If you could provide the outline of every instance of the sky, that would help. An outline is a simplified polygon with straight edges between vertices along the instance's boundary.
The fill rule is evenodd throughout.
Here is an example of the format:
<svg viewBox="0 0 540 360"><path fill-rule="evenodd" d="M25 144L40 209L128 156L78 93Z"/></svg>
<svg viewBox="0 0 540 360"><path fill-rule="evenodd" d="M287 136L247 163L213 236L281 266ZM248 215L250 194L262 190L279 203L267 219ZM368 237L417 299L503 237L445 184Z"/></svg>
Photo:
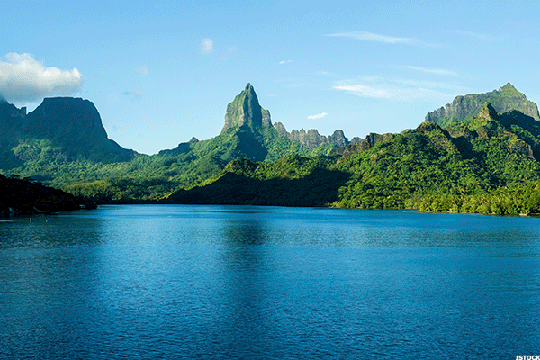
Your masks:
<svg viewBox="0 0 540 360"><path fill-rule="evenodd" d="M450 102L458 95L490 92L510 82L533 102L540 102L540 20L540 2L532 1L323 1L140 1L136 0L95 2L1 0L0 5L0 94L18 107L27 106L29 111L35 109L45 96L73 96L91 100L100 113L107 135L124 147L148 154L171 148L194 137L203 140L218 135L223 125L227 105L249 83L253 85L262 107L270 111L273 122L282 122L287 130L316 129L323 135L331 135L335 129L343 130L348 138L364 137L371 132L383 133L415 128L424 120L426 114Z"/></svg>

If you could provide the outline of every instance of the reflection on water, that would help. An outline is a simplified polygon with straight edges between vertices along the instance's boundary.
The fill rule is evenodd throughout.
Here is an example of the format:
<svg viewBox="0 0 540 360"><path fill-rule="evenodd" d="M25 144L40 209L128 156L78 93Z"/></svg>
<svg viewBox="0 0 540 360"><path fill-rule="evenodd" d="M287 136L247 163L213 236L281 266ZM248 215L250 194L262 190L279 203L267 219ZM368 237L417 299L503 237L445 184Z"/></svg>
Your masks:
<svg viewBox="0 0 540 360"><path fill-rule="evenodd" d="M424 214L411 211L347 211L331 209L295 209L272 207L222 206L105 206L96 211L0 221L0 303L0 358L118 358L303 358L310 357L361 358L383 357L501 358L536 354L540 336L540 219L450 214Z"/></svg>

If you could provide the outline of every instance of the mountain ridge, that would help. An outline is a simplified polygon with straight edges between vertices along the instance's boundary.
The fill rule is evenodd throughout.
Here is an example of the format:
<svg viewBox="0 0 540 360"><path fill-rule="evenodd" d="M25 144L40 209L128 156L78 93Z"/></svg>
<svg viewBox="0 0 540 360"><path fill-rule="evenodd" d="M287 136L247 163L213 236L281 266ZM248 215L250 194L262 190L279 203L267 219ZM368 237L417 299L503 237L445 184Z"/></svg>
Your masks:
<svg viewBox="0 0 540 360"><path fill-rule="evenodd" d="M171 193L170 201L209 202L214 198L221 203L243 203L296 206L335 206L349 208L418 208L437 211L472 210L463 204L475 197L495 191L500 187L514 187L540 180L540 121L517 110L500 113L489 103L483 103L478 113L465 121L449 123L441 127L434 121L423 122L416 128L393 134L370 134L345 147L337 148L324 143L315 149L309 149L278 134L278 126L272 125L269 113L260 106L253 87L249 84L227 107L224 128L215 138L204 140L193 139L173 149L166 149L153 156L141 154L128 161L100 164L81 157L72 162L55 141L60 141L63 134L71 134L70 126L81 128L76 121L83 121L86 132L97 138L106 139L106 133L90 104L82 100L55 100L60 103L74 101L88 110L88 115L71 121L54 109L55 101L48 101L39 111L28 114L7 103L0 103L0 114L9 114L12 130L16 132L23 128L15 125L37 116L50 116L40 125L46 130L52 123L50 139L27 139L13 148L2 148L23 163L13 170L19 175L37 177L71 193L104 202L158 201ZM447 197L454 199L456 204L448 204ZM54 120L51 111L62 118ZM505 90L513 96L512 89L507 86ZM0 126L7 126L5 120Z"/></svg>
<svg viewBox="0 0 540 360"><path fill-rule="evenodd" d="M453 102L432 112L428 113L424 120L434 122L442 126L452 123L466 120L478 113L485 102L489 102L497 113L501 113L516 110L534 118L535 120L540 121L540 117L537 106L534 102L529 101L525 95L520 93L512 84L508 83L497 90L482 94L474 94L460 95L456 96Z"/></svg>
<svg viewBox="0 0 540 360"><path fill-rule="evenodd" d="M246 159L237 159L227 165L220 173L198 186L172 193L166 201L174 203L210 203L214 200L221 204L243 204L301 206L330 206L361 209L418 209L425 211L473 212L492 214L526 214L540 212L540 164L536 155L540 150L540 123L530 116L514 111L498 114L489 103L484 103L478 114L466 121L452 124L444 129L433 122L422 122L417 128L386 136L373 137L373 142L343 156L307 158L296 156L290 156L271 163L259 163Z"/></svg>
<svg viewBox="0 0 540 360"><path fill-rule="evenodd" d="M201 182L218 173L231 161L239 157L244 157L257 161L273 161L285 156L296 154L305 155L328 154L332 148L326 145L316 149L307 149L300 144L280 136L272 125L269 112L260 106L253 86L248 84L227 107L223 129L216 137L204 140L193 139L172 149L165 149L154 155L137 154L133 158L99 164L90 156L70 156L68 143L77 137L72 128L80 129L91 138L107 138L99 114L92 103L86 100L69 98L54 98L47 100L34 111L20 119L34 125L25 132L25 136L13 136L19 140L3 148L4 152L16 160L9 168L10 173L32 178L82 196L95 197L105 202L116 201L147 201L156 200L179 187L188 187ZM54 110L56 103L73 103L70 108L81 106L79 119L69 119L62 113L62 109ZM72 146L85 144L84 139L78 139ZM27 119L41 116L39 124ZM68 139L63 139L65 133L72 134ZM11 119L0 123L15 123ZM5 160L0 169L6 169ZM16 108L8 106L10 111ZM83 126L77 122L82 120ZM94 148L87 146L90 151Z"/></svg>
<svg viewBox="0 0 540 360"><path fill-rule="evenodd" d="M306 148L310 149L314 149L324 144L339 147L345 147L350 143L342 130L335 130L333 134L328 136L321 135L317 129L311 129L306 132L304 129L300 130L293 130L288 132L282 122L275 122L274 127L280 136L299 143Z"/></svg>

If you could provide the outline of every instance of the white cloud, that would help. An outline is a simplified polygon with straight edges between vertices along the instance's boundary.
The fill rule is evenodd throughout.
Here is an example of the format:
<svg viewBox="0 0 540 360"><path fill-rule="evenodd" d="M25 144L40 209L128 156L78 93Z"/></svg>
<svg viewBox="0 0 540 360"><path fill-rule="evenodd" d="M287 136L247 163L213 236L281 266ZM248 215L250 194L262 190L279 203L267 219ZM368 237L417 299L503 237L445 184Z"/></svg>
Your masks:
<svg viewBox="0 0 540 360"><path fill-rule="evenodd" d="M415 70L420 71L426 73L444 76L458 76L458 73L449 70L438 68L429 68L419 67L409 66L409 68Z"/></svg>
<svg viewBox="0 0 540 360"><path fill-rule="evenodd" d="M323 70L319 71L318 71L313 74L317 76L331 77L336 76L336 75L327 71L321 71Z"/></svg>
<svg viewBox="0 0 540 360"><path fill-rule="evenodd" d="M377 89L370 86L357 84L358 85L337 85L332 88L345 91L352 93L356 95L365 97L382 98L389 98L393 96L393 94L387 91L381 89Z"/></svg>
<svg viewBox="0 0 540 360"><path fill-rule="evenodd" d="M390 44L401 44L432 47L440 46L436 44L427 43L414 38L409 38L395 37L384 35L374 33L365 31L352 31L348 32L343 32L331 34L327 34L326 36L331 37L344 37L352 39L361 41L365 41L380 42Z"/></svg>
<svg viewBox="0 0 540 360"><path fill-rule="evenodd" d="M317 114L308 116L307 119L311 120L315 120L320 119L326 116L327 115L329 114L325 112L324 112Z"/></svg>
<svg viewBox="0 0 540 360"><path fill-rule="evenodd" d="M28 53L19 54L15 53L8 53L5 57L7 61L4 62L0 61L0 92L8 101L24 103L41 101L45 96L71 95L79 91L84 81L84 79L77 69L67 70L62 70L55 67L46 67L40 62L36 60Z"/></svg>
<svg viewBox="0 0 540 360"><path fill-rule="evenodd" d="M145 76L148 75L148 66L141 66L136 68L136 72L140 74Z"/></svg>
<svg viewBox="0 0 540 360"><path fill-rule="evenodd" d="M345 37L357 40L366 41L373 41L394 44L399 43L408 44L412 44L419 41L411 38L406 38L392 37L384 35L376 34L371 32L363 31L353 31L351 32L343 32L339 33L329 34L326 36L333 37Z"/></svg>
<svg viewBox="0 0 540 360"><path fill-rule="evenodd" d="M292 63L294 61L292 60L283 60L279 62L279 65L283 65L288 63Z"/></svg>
<svg viewBox="0 0 540 360"><path fill-rule="evenodd" d="M213 50L213 42L211 39L205 38L203 38L201 44L202 52L206 54L211 53Z"/></svg>
<svg viewBox="0 0 540 360"><path fill-rule="evenodd" d="M385 81L409 87L427 88L448 90L454 92L461 92L473 90L462 86L455 82L448 82L426 81L422 81L412 79L394 78L390 78Z"/></svg>
<svg viewBox="0 0 540 360"><path fill-rule="evenodd" d="M363 97L390 99L402 101L416 101L436 98L443 99L450 97L458 93L469 93L471 89L466 88L455 82L445 82L423 81L391 77L386 78L378 76L366 76L354 79L346 80L336 83L332 88L338 90L345 91Z"/></svg>

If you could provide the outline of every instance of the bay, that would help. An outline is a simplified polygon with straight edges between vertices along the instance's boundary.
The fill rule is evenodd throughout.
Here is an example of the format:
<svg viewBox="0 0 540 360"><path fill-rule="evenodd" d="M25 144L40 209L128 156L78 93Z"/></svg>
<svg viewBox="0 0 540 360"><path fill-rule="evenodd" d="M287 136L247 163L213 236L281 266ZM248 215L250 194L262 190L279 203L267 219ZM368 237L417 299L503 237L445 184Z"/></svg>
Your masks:
<svg viewBox="0 0 540 360"><path fill-rule="evenodd" d="M437 214L408 211L353 211L330 209L230 206L148 205L101 206L98 210L0 221L0 359L151 359L206 358L210 359L399 358L513 358L540 353L540 219L459 214Z"/></svg>

